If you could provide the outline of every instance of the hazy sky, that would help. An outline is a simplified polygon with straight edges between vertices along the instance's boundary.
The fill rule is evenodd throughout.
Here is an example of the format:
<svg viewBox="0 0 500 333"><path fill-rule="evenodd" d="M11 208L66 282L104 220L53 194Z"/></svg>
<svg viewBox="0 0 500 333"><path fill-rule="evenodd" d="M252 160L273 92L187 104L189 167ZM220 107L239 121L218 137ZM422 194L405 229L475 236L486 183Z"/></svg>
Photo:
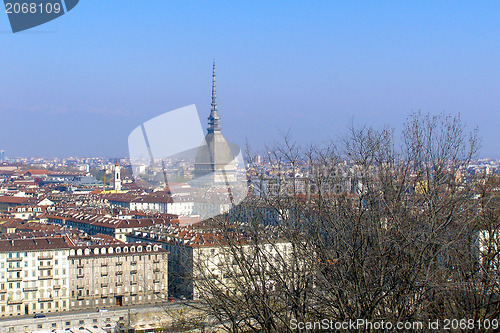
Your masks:
<svg viewBox="0 0 500 333"><path fill-rule="evenodd" d="M483 139L482 156L500 158L500 2L410 1L166 1L82 0L73 10L58 19L25 32L12 34L5 11L0 12L0 149L5 149L8 156L127 156L127 137L136 126L162 113L195 103L205 128L210 108L211 65L214 57L217 64L217 93L223 133L230 142L242 143L246 138L256 149L277 139L289 128L298 141L309 143L334 138L344 132L349 123L400 127L411 112L460 114L470 128L477 126Z"/></svg>

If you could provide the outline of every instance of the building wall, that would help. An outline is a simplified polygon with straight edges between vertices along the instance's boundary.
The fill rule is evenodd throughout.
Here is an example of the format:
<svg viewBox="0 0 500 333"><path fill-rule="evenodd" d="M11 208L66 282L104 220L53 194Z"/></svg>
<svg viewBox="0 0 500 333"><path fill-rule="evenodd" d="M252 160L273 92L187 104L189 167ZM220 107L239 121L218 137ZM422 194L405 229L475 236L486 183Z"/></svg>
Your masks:
<svg viewBox="0 0 500 333"><path fill-rule="evenodd" d="M191 292L190 298L197 300L201 298L206 287L216 286L222 289L227 293L232 293L237 291L241 291L241 287L234 288L235 285L240 285L246 281L236 262L233 250L228 246L204 246L200 247L194 247L191 255L192 265L190 284L186 284L187 290ZM274 269L280 270L285 269L288 264L292 263L291 254L291 243L285 242L280 242L272 244L259 244L257 253L257 245L243 245L237 250L239 254L254 262L257 267L268 267L272 265ZM266 288L274 288L275 280L274 282L269 275L265 280Z"/></svg>
<svg viewBox="0 0 500 333"><path fill-rule="evenodd" d="M168 295L168 252L157 245L149 244L122 244L111 246L93 246L86 248L49 249L25 251L0 251L0 317L14 316L84 309L115 308L124 305L152 304L165 302Z"/></svg>
<svg viewBox="0 0 500 333"><path fill-rule="evenodd" d="M125 244L118 247L105 246L72 250L69 258L70 264L70 289L71 307L75 309L89 309L117 307L127 305L149 304L165 302L168 295L168 255L160 246L148 245Z"/></svg>
<svg viewBox="0 0 500 333"><path fill-rule="evenodd" d="M178 297L183 296L189 299L199 299L202 293L199 286L207 283L207 279L211 279L211 283L215 283L221 286L229 286L233 283L232 279L237 278L241 276L238 271L238 267L233 265L234 257L229 246L214 244L210 246L198 246L195 244L177 240L169 241L165 239L160 239L159 234L154 234L153 238L131 234L127 235L127 242L152 242L161 244L162 247L169 252L169 290L170 294ZM285 242L277 242L273 244L260 244L260 251L267 255L267 261L272 262L272 258L277 256L286 262L292 262L293 260L290 255L291 251L291 243ZM250 257L255 249L255 245L242 245L242 252ZM274 281L268 281L272 284Z"/></svg>
<svg viewBox="0 0 500 333"><path fill-rule="evenodd" d="M68 284L69 270L68 257L69 249L16 252L0 252L0 316L6 316L65 311L69 309L69 293Z"/></svg>
<svg viewBox="0 0 500 333"><path fill-rule="evenodd" d="M168 203L167 206L167 213L169 214L173 214L181 216L193 215L194 202L185 201L181 201L181 202Z"/></svg>
<svg viewBox="0 0 500 333"><path fill-rule="evenodd" d="M167 204L165 203L161 203L155 202L157 203L149 202L131 202L130 204L130 208L131 210L140 211L156 211L160 213L167 213Z"/></svg>

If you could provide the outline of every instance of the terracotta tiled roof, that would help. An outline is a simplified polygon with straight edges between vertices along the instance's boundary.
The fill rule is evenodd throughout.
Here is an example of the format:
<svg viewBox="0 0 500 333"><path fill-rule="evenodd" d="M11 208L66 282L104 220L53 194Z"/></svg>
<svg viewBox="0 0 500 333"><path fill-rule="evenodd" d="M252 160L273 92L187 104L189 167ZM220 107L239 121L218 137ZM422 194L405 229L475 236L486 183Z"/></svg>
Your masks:
<svg viewBox="0 0 500 333"><path fill-rule="evenodd" d="M41 238L27 239L5 240L0 240L0 252L20 251L41 250L71 248L66 238L60 237L58 238L47 238L39 239Z"/></svg>
<svg viewBox="0 0 500 333"><path fill-rule="evenodd" d="M158 224L169 224L171 219L163 218L152 218L130 219L120 219L108 217L103 215L84 212L72 211L67 211L65 212L48 214L46 217L56 219L63 219L63 220L93 225L112 229L146 227Z"/></svg>
<svg viewBox="0 0 500 333"><path fill-rule="evenodd" d="M29 198L27 197L23 197L5 196L0 196L0 203L20 204L22 204L26 202Z"/></svg>
<svg viewBox="0 0 500 333"><path fill-rule="evenodd" d="M34 169L30 169L23 173L26 175L29 173L29 174L34 175L45 175L50 173L50 171L46 170L38 170Z"/></svg>

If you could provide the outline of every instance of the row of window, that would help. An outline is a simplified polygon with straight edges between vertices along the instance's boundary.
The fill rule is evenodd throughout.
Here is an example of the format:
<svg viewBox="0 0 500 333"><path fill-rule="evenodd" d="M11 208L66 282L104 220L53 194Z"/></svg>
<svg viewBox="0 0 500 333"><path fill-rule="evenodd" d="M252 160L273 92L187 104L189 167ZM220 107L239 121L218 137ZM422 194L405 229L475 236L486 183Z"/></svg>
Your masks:
<svg viewBox="0 0 500 333"><path fill-rule="evenodd" d="M155 254L155 255L148 254L146 258L146 255L121 256L117 256L114 258L119 260L117 260L112 261L119 263L123 261L123 262L127 262L129 261L133 262L145 260L155 260L155 261L159 260L159 255ZM96 259L71 259L71 264L81 265L88 264L96 262ZM108 259L104 260L101 260L104 265L108 264L111 261ZM165 255L164 255L160 257L163 259L167 259ZM157 263L159 262L154 262Z"/></svg>
<svg viewBox="0 0 500 333"><path fill-rule="evenodd" d="M33 270L32 271L31 277L49 277L58 276L60 272L61 274L60 275L66 275L66 269L64 268L60 270L56 268L56 269ZM16 272L8 272L8 274L4 273L5 272L0 272L0 280L2 280L6 278L9 279L21 279L24 274L24 277L30 277L30 271L27 270L26 269L22 275L20 271Z"/></svg>
<svg viewBox="0 0 500 333"><path fill-rule="evenodd" d="M29 292L25 292L24 295L25 295L24 299L28 300L33 299L46 298L50 299L56 297L64 297L66 293L65 290L55 290L52 292L47 292L39 291L38 296L36 291ZM0 301L10 300L14 300L12 291L11 293L10 291L7 297L4 293L0 294ZM21 298L19 293L17 299L21 299Z"/></svg>
<svg viewBox="0 0 500 333"><path fill-rule="evenodd" d="M46 251L42 252L15 252L1 253L0 255L0 259L5 259L5 258L9 259L24 258L34 257L43 260L45 256L59 256L67 254L62 251L44 252ZM14 243L15 245L15 241L13 241Z"/></svg>
<svg viewBox="0 0 500 333"><path fill-rule="evenodd" d="M20 313L21 311L25 311L25 307L28 307L28 311L33 312L40 311L42 312L46 310L50 311L53 310L60 310L60 304L64 310L67 306L67 301L65 300L61 302L57 301L51 302L43 302L26 304L10 305L0 305L0 315L3 316L14 313Z"/></svg>
<svg viewBox="0 0 500 333"><path fill-rule="evenodd" d="M57 281L54 285L52 278L51 280L28 281L14 283L10 282L6 284L4 284L6 283L0 283L0 293L5 292L5 287L7 284L7 286L9 290L15 288L20 289L23 282L23 288L51 287L54 288L60 287L60 286Z"/></svg>

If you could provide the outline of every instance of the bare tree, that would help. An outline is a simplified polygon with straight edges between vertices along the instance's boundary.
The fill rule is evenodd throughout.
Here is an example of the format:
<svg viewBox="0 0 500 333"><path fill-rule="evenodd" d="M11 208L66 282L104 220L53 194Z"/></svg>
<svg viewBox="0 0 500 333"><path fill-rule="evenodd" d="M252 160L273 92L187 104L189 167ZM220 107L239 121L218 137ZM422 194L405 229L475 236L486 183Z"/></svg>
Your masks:
<svg viewBox="0 0 500 333"><path fill-rule="evenodd" d="M404 128L399 149L392 129L377 130L369 127L353 128L339 142L302 148L287 134L282 144L266 149L266 167L256 164L250 166L254 194L228 214L212 221L214 233L222 235L217 244L220 250L219 257L209 255L193 263L194 277L206 312L228 331L282 332L293 331L292 321L349 320L421 321L446 318L492 319L499 316L498 287L499 238L489 237L486 246L481 247L480 230L498 230L498 198L491 189L499 186L492 180L481 180L467 173L467 168L480 145L476 131L467 134L459 117L443 115L432 117L417 113L410 116Z"/></svg>

